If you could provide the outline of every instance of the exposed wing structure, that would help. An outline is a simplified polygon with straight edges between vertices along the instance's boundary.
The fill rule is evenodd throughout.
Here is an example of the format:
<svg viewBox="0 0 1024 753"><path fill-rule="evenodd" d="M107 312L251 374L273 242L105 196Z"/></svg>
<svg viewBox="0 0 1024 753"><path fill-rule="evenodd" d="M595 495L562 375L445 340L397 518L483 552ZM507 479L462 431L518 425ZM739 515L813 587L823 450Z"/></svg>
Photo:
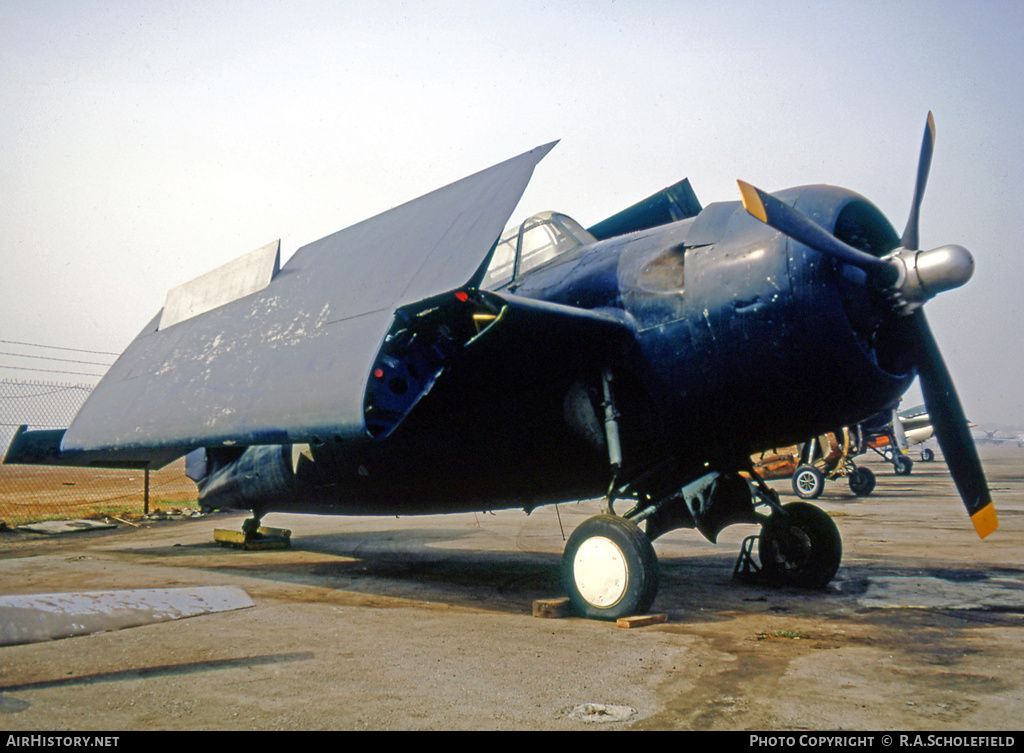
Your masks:
<svg viewBox="0 0 1024 753"><path fill-rule="evenodd" d="M364 435L364 389L376 355L399 307L460 286L479 267L507 222L538 163L555 144L547 144L301 248L263 289L161 328L159 313L110 369L64 434L60 449L66 463L78 454L93 465L125 458L156 463L199 446L224 446L315 441Z"/></svg>
<svg viewBox="0 0 1024 753"><path fill-rule="evenodd" d="M620 310L588 310L482 290L457 291L424 300L396 312L394 323L376 361L366 390L365 425L370 435L384 439L399 427L428 393L434 393L427 409L442 418L460 410L496 405L504 395L527 394L538 385L561 396L562 392L550 386L585 375L593 376L597 366L619 356L635 340L635 324ZM561 414L552 423L563 423Z"/></svg>

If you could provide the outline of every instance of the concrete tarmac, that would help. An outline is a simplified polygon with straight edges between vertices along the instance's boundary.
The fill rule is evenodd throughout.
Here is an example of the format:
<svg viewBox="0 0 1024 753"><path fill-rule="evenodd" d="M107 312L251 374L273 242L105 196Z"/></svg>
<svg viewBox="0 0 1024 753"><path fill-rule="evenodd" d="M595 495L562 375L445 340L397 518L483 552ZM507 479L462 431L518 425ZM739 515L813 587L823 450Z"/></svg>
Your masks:
<svg viewBox="0 0 1024 753"><path fill-rule="evenodd" d="M897 476L878 458L861 458L879 477L870 497L853 498L844 478L829 481L818 503L835 518L844 539L844 560L836 579L823 591L805 592L737 582L731 576L741 541L757 528L734 525L713 546L694 531L675 531L654 543L661 565L661 588L652 610L668 615L663 624L631 629L576 618L542 619L531 616L533 600L562 596L558 570L564 538L597 509L597 501L534 510L400 519L268 515L264 524L293 530L291 549L250 552L222 548L213 541L214 528L239 528L245 514L226 514L54 536L17 532L0 534L0 593L8 595L108 590L229 586L243 589L255 606L88 635L0 648L0 730L556 730L601 729L757 730L1019 730L1024 687L1024 449L981 446L982 457L1000 516L1000 529L983 542L974 533L942 461L916 463L910 476ZM787 500L794 499L787 480L773 482Z"/></svg>

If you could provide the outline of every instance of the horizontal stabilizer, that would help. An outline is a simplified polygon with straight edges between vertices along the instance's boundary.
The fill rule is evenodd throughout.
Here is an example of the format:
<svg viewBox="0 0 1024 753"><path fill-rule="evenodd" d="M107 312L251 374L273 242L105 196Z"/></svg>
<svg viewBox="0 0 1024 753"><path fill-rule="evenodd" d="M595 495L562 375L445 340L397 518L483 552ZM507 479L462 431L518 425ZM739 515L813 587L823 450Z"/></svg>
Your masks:
<svg viewBox="0 0 1024 753"><path fill-rule="evenodd" d="M141 469L158 470L180 457L181 453L174 450L169 451L153 449L114 452L108 451L62 451L61 444L66 430L28 430L27 426L22 425L17 430L3 459L3 464L90 467L120 469Z"/></svg>
<svg viewBox="0 0 1024 753"><path fill-rule="evenodd" d="M60 443L64 434L64 430L43 430L29 431L27 425L20 425L17 430L5 455L3 462L7 464L36 464L53 465L60 455Z"/></svg>

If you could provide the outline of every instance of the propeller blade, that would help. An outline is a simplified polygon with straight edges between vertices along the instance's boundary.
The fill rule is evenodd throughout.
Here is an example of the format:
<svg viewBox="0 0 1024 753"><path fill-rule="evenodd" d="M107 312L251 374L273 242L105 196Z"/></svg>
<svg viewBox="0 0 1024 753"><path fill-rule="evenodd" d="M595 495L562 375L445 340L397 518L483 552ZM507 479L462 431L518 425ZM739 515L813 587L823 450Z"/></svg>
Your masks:
<svg viewBox="0 0 1024 753"><path fill-rule="evenodd" d="M974 263L964 248L954 253L947 247L923 254L917 254L919 214L930 168L935 138L934 117L929 112L920 155L914 196L909 219L901 241L905 255L897 254L893 262L882 260L844 243L803 214L768 194L742 181L738 181L744 207L755 218L804 245L839 261L862 269L880 285L890 289L896 298L908 298L914 307L906 306L901 319L909 324L914 361L933 428L958 491L980 537L984 538L998 528L998 520L980 461L956 390L920 305L934 294L966 282ZM908 259L914 272L913 285L904 290L907 278L902 278L897 263L907 266ZM930 282L934 289L928 294L925 281Z"/></svg>
<svg viewBox="0 0 1024 753"><path fill-rule="evenodd" d="M884 286L889 287L895 283L899 273L893 265L843 242L801 213L770 195L743 181L738 181L744 207L751 215L787 236L823 254L864 270Z"/></svg>
<svg viewBox="0 0 1024 753"><path fill-rule="evenodd" d="M979 536L984 538L998 528L998 520L974 441L971 436L959 397L922 309L917 309L912 316L915 339L915 361L926 406L938 441L955 484Z"/></svg>
<svg viewBox="0 0 1024 753"><path fill-rule="evenodd" d="M908 249L919 249L919 212L927 181L933 152L936 133L933 115L929 111L926 124L919 161L915 190L910 213L906 227L901 240L901 247Z"/></svg>

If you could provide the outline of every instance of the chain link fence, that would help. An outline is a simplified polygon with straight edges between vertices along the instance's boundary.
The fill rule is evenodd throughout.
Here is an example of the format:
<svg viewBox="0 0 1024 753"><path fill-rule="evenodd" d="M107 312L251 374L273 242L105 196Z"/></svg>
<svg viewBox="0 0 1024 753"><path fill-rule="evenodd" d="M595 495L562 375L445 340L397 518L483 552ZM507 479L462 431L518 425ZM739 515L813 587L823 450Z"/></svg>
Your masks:
<svg viewBox="0 0 1024 753"><path fill-rule="evenodd" d="M196 507L197 488L185 475L184 460L182 459L158 471L124 470L0 464L0 520L10 526L50 519L118 517L135 517L145 512ZM31 429L61 429L67 427L91 391L92 385L0 380L0 453L5 452L19 425L25 424Z"/></svg>

